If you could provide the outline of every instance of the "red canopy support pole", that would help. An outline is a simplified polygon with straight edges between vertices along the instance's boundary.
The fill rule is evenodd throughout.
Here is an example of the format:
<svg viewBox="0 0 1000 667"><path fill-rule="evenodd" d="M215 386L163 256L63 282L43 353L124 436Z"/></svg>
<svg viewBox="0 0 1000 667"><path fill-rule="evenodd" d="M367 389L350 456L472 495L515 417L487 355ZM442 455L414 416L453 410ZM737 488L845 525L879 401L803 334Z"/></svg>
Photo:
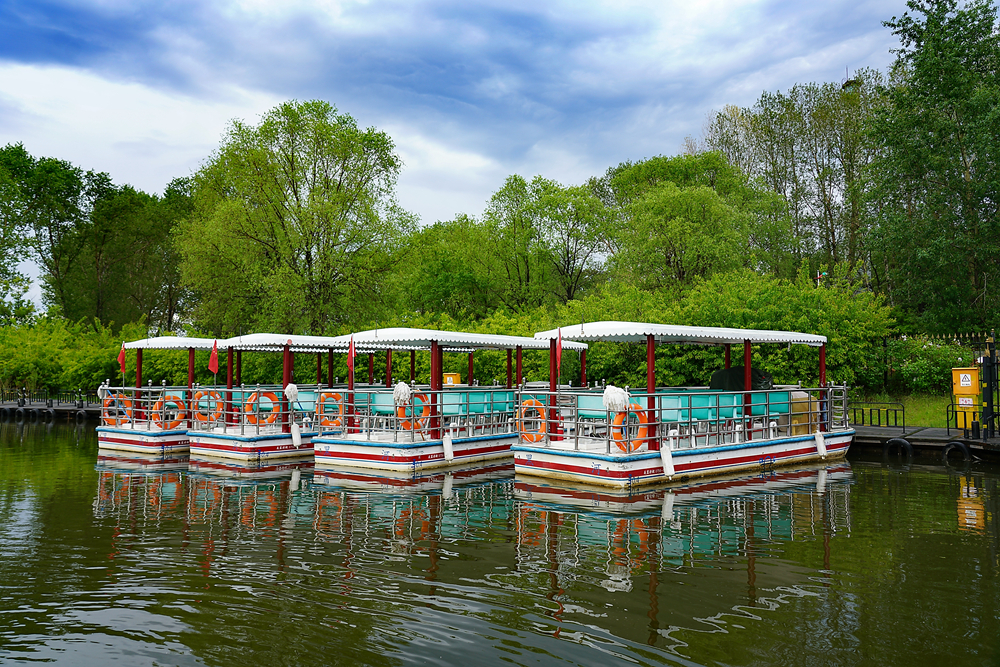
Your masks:
<svg viewBox="0 0 1000 667"><path fill-rule="evenodd" d="M547 403L549 407L547 421L545 430L549 435L549 440L553 441L562 440L559 436L560 431L558 421L558 411L556 394L558 387L558 373L556 357L557 343L557 339L550 339L549 358L549 394L547 398Z"/></svg>
<svg viewBox="0 0 1000 667"><path fill-rule="evenodd" d="M348 388L347 405L347 413L348 433L356 433L354 415L355 411L354 388L354 376L355 378L354 368L356 360L348 356L348 367L347 384ZM348 353L350 355L350 348Z"/></svg>
<svg viewBox="0 0 1000 667"><path fill-rule="evenodd" d="M746 424L751 424L751 394L749 393L752 389L752 378L751 367L752 359L751 344L750 340L744 340L744 388L746 393L744 395L744 420Z"/></svg>
<svg viewBox="0 0 1000 667"><path fill-rule="evenodd" d="M586 388L588 384L586 368L586 349L580 350L580 359L581 369L580 382L582 387Z"/></svg>
<svg viewBox="0 0 1000 667"><path fill-rule="evenodd" d="M441 438L440 421L437 408L439 402L440 396L439 392L441 375L439 366L440 362L440 349L437 341L431 341L430 380L431 395L430 400L430 409L431 439L435 440Z"/></svg>
<svg viewBox="0 0 1000 667"><path fill-rule="evenodd" d="M410 356L410 381L413 382L415 381L415 365L416 351L411 349Z"/></svg>
<svg viewBox="0 0 1000 667"><path fill-rule="evenodd" d="M192 429L193 421L192 417L195 407L193 400L193 387L195 368L195 350L191 346L188 350L188 380L187 385L188 389L187 398L190 407L187 411L187 427Z"/></svg>
<svg viewBox="0 0 1000 667"><path fill-rule="evenodd" d="M522 369L522 348L519 344L516 348L516 383L519 388L522 383L523 376Z"/></svg>
<svg viewBox="0 0 1000 667"><path fill-rule="evenodd" d="M651 451L659 451L660 447L660 443L657 437L656 420L656 398L655 394L656 390L655 371L655 337L651 334L647 336L646 346L647 348L647 411L648 431L650 438L648 441L648 449Z"/></svg>
<svg viewBox="0 0 1000 667"><path fill-rule="evenodd" d="M468 364L467 383L470 387L473 385L474 371L474 352L470 352L468 355Z"/></svg>
<svg viewBox="0 0 1000 667"><path fill-rule="evenodd" d="M143 349L137 349L136 370L136 376L135 385L137 389L140 389L142 385L142 367ZM134 413L136 422L145 418L143 411L139 409L141 392L137 390L135 397Z"/></svg>
<svg viewBox="0 0 1000 667"><path fill-rule="evenodd" d="M235 376L234 381L236 385L242 384L241 376L242 358L242 350L236 350L236 361Z"/></svg>
<svg viewBox="0 0 1000 667"><path fill-rule="evenodd" d="M291 382L292 372L292 354L290 350L290 345L286 344L283 349L283 363L282 390ZM290 425L288 419L288 405L287 398L282 394L281 402L282 410L281 421L283 433L290 433Z"/></svg>
<svg viewBox="0 0 1000 667"><path fill-rule="evenodd" d="M394 352L390 349L386 351L386 376L385 385L387 388L392 386L392 352Z"/></svg>
<svg viewBox="0 0 1000 667"><path fill-rule="evenodd" d="M507 348L506 353L507 358L506 369L506 388L512 388L512 350Z"/></svg>
<svg viewBox="0 0 1000 667"><path fill-rule="evenodd" d="M227 369L226 373L227 381L227 387L225 411L225 417L224 422L227 424L236 423L235 417L232 413L233 401L233 392L234 352L231 346L227 348Z"/></svg>
<svg viewBox="0 0 1000 667"><path fill-rule="evenodd" d="M369 385L373 384L374 380L374 353L370 352L368 355L368 362L369 360L368 369L368 383Z"/></svg>
<svg viewBox="0 0 1000 667"><path fill-rule="evenodd" d="M727 369L731 368L731 346L728 342L725 346L725 368Z"/></svg>
<svg viewBox="0 0 1000 667"><path fill-rule="evenodd" d="M333 366L333 349L329 348L327 352L327 386L332 387L334 383Z"/></svg>
<svg viewBox="0 0 1000 667"><path fill-rule="evenodd" d="M322 382L322 369L323 353L316 353L316 384L321 386Z"/></svg>
<svg viewBox="0 0 1000 667"><path fill-rule="evenodd" d="M825 388L827 383L826 376L826 351L825 344L820 346L819 357L819 383L821 388ZM825 390L820 392L820 422L819 426L820 430L825 431L829 430L826 423L827 407L827 393Z"/></svg>

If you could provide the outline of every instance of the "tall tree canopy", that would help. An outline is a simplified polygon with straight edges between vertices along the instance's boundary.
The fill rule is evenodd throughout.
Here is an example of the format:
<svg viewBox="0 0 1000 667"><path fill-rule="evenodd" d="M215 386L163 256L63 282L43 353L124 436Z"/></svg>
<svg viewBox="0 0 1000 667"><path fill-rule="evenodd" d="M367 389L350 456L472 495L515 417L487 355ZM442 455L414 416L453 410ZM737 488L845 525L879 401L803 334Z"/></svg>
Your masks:
<svg viewBox="0 0 1000 667"><path fill-rule="evenodd" d="M183 279L199 296L195 319L210 330L229 332L252 329L321 333L348 323L366 322L376 317L383 300L387 271L398 261L402 234L411 231L415 221L395 203L395 187L401 164L389 135L373 128L361 130L353 118L323 101L290 102L270 110L256 127L234 120L219 148L194 178L194 210L178 236Z"/></svg>
<svg viewBox="0 0 1000 667"><path fill-rule="evenodd" d="M987 0L975 0L960 8L954 0L909 1L909 12L885 23L901 39L894 70L898 82L887 90L889 103L872 128L883 148L873 170L881 199L880 234L882 263L888 279L885 287L892 302L909 312L925 331L961 331L994 325L1000 299L1000 215L1000 43L995 6Z"/></svg>

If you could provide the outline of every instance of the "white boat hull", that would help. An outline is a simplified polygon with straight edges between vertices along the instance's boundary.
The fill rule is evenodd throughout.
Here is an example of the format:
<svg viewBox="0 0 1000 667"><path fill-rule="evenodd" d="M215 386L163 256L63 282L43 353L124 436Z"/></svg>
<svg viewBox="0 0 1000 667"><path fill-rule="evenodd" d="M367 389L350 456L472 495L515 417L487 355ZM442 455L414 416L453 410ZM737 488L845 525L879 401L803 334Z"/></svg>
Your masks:
<svg viewBox="0 0 1000 667"><path fill-rule="evenodd" d="M189 438L187 429L165 430L149 430L110 426L99 426L96 430L98 438L99 448L109 450L131 452L155 455L160 455L172 453L187 453L189 449Z"/></svg>
<svg viewBox="0 0 1000 667"><path fill-rule="evenodd" d="M349 438L338 436L322 436L314 439L315 459L317 468L343 466L392 471L415 471L466 465L510 457L510 446L517 441L517 435L508 433L500 436L489 436L452 439L451 446L453 456L450 461L446 458L445 443L442 439L414 442L394 442Z"/></svg>
<svg viewBox="0 0 1000 667"><path fill-rule="evenodd" d="M571 450L558 447L518 444L512 447L516 474L574 482L604 487L625 488L718 475L812 462L833 461L845 457L854 435L853 429L826 433L819 442L815 435L793 436L708 447L672 450L673 475L666 474L660 451L644 451L620 455ZM820 453L825 446L825 457Z"/></svg>
<svg viewBox="0 0 1000 667"><path fill-rule="evenodd" d="M300 441L297 445L291 433L276 433L249 435L236 432L190 431L190 452L192 456L221 458L246 462L267 460L281 458L310 456L313 452L313 440L318 434L314 432L301 432Z"/></svg>

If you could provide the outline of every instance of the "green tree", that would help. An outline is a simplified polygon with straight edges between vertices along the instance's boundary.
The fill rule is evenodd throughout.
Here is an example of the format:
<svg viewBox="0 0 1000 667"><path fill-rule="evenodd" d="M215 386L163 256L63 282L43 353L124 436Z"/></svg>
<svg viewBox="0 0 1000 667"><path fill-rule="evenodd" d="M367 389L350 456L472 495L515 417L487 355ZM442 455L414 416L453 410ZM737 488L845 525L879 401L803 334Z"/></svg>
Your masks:
<svg viewBox="0 0 1000 667"><path fill-rule="evenodd" d="M34 306L24 298L30 284L28 277L18 269L18 263L26 258L28 248L25 240L24 229L19 217L20 197L16 182L4 166L0 163L0 325L9 325L29 321L33 314Z"/></svg>
<svg viewBox="0 0 1000 667"><path fill-rule="evenodd" d="M1000 232L1000 82L1000 45L994 4L985 0L975 0L961 7L953 0L908 1L909 12L884 23L901 39L894 71L896 84L887 90L888 102L873 127L883 149L871 172L878 181L881 209L879 224L880 255L890 299L927 332L947 332L994 326L1000 298L996 286L1000 280L1000 248L996 241Z"/></svg>
<svg viewBox="0 0 1000 667"><path fill-rule="evenodd" d="M611 222L611 213L586 185L565 187L554 181L537 176L532 180L531 189L541 237L547 248L547 254L553 273L555 295L562 303L572 300L599 280L602 274L604 239Z"/></svg>
<svg viewBox="0 0 1000 667"><path fill-rule="evenodd" d="M491 289L495 290L501 304L512 311L531 309L547 301L547 296L550 292L552 268L547 248L538 223L535 193L523 177L514 174L507 178L503 186L493 194L483 216L483 220L489 235L489 244L480 258L489 278Z"/></svg>
<svg viewBox="0 0 1000 667"><path fill-rule="evenodd" d="M290 102L270 110L256 127L234 120L221 145L194 178L194 211L177 236L183 280L197 292L196 320L210 330L222 332L255 329L320 333L342 324L372 320L384 306L388 272L400 259L402 235L412 229L415 220L395 202L395 184L402 164L388 135L373 128L361 130L353 118L323 101Z"/></svg>

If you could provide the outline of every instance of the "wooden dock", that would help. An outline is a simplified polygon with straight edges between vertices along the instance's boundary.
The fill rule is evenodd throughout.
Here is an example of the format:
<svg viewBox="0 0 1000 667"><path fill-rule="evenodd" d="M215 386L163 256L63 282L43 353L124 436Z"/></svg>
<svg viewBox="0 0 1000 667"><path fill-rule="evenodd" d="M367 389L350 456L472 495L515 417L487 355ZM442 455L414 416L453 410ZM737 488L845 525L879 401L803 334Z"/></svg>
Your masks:
<svg viewBox="0 0 1000 667"><path fill-rule="evenodd" d="M84 421L99 420L101 412L101 404L96 404L50 401L26 401L21 405L15 401L0 402L0 420L7 421L38 422L61 421Z"/></svg>
<svg viewBox="0 0 1000 667"><path fill-rule="evenodd" d="M896 441L901 439L908 443L913 456L945 458L946 452L949 460L960 460L965 458L964 446L969 455L975 459L1000 462L1000 438L989 440L966 438L964 431L956 429L932 428L924 427L890 428L886 427L856 426L856 435L850 449L851 453L869 453L888 454L894 456L906 455L906 448Z"/></svg>

